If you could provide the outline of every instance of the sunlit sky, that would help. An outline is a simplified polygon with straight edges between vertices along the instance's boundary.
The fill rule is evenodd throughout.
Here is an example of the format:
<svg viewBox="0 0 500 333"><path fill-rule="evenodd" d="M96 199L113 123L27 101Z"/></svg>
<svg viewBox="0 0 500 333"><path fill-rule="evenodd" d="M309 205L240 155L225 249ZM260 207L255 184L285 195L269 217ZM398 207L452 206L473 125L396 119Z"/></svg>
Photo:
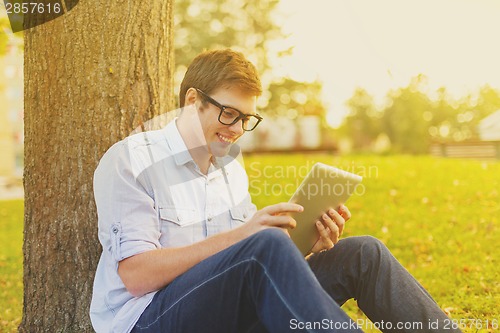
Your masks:
<svg viewBox="0 0 500 333"><path fill-rule="evenodd" d="M456 98L487 83L500 90L500 0L307 0L282 0L280 4L282 27L290 36L284 43L294 46L293 55L274 63L275 76L288 75L298 80L320 80L324 85L324 98L329 110L328 118L331 125L338 125L347 111L345 104L357 86L365 88L380 104L388 90L408 85L410 78L423 73L429 78L428 83L431 90L445 85Z"/></svg>

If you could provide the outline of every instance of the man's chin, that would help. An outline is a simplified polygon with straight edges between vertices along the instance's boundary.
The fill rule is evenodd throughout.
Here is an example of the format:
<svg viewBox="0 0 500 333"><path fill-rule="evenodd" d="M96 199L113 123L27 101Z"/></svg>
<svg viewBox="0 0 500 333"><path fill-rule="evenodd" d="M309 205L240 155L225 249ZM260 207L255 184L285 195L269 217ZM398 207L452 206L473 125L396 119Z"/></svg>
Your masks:
<svg viewBox="0 0 500 333"><path fill-rule="evenodd" d="M214 142L210 143L210 150L213 156L216 157L223 157L228 155L233 144L224 143L220 142Z"/></svg>

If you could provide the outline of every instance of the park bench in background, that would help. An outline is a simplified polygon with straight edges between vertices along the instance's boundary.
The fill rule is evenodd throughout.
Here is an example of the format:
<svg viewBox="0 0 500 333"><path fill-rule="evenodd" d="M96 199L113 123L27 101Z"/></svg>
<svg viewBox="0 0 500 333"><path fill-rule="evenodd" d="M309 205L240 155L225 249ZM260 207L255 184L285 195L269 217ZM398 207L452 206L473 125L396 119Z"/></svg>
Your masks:
<svg viewBox="0 0 500 333"><path fill-rule="evenodd" d="M434 156L457 158L466 158L486 160L500 160L500 141L468 141L464 142L458 142L436 143L431 144L430 150L430 154Z"/></svg>

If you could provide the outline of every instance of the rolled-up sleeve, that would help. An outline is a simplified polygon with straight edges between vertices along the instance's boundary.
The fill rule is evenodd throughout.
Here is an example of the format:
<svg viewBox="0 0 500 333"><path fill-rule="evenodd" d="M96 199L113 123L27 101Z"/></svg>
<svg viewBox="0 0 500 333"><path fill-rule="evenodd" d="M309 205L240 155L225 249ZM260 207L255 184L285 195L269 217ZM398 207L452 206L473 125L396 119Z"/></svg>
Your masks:
<svg viewBox="0 0 500 333"><path fill-rule="evenodd" d="M141 171L136 165L140 164L134 158L126 141L122 141L111 147L102 158L94 174L94 194L97 208L98 218L99 238L104 251L108 251L117 263L124 259L140 253L159 248L160 229L158 223L158 216L153 199L148 192L140 177Z"/></svg>

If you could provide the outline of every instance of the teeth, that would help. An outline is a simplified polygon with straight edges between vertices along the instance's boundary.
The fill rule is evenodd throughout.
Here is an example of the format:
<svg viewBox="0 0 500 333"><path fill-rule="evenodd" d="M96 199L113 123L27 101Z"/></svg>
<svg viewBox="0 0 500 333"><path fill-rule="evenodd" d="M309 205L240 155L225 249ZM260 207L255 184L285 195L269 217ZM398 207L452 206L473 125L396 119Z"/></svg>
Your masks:
<svg viewBox="0 0 500 333"><path fill-rule="evenodd" d="M232 143L233 141L225 137L220 134L218 134L218 137L223 141L228 143Z"/></svg>

